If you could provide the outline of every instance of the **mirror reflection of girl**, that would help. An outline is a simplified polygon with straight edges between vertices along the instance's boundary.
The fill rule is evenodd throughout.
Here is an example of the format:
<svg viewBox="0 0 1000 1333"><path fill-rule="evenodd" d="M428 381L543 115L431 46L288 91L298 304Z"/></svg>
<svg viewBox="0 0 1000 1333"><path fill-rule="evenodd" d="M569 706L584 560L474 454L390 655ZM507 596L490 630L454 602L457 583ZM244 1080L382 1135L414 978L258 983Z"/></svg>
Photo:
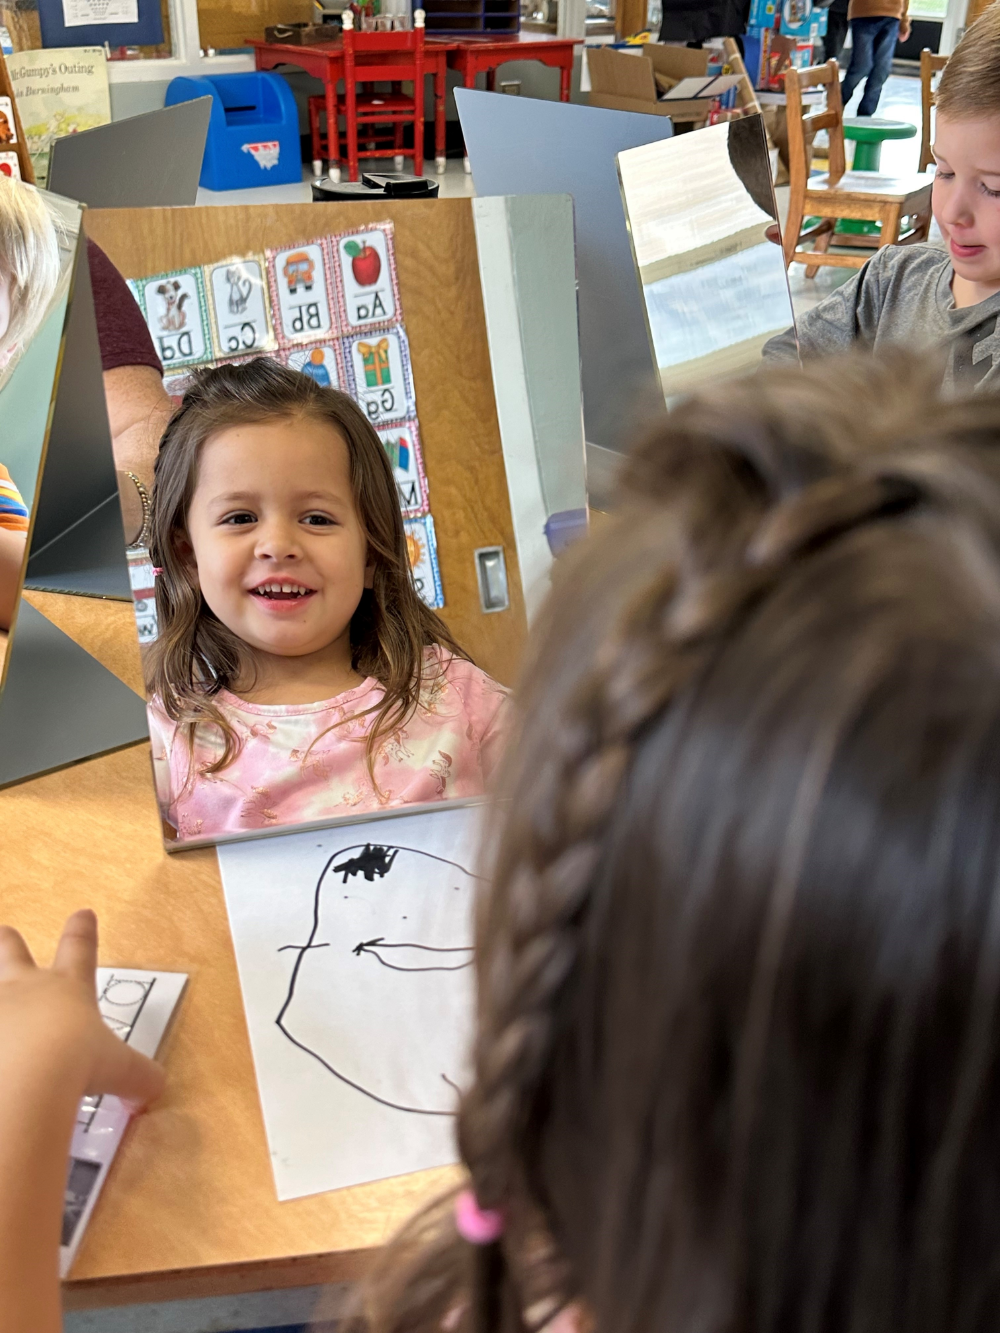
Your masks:
<svg viewBox="0 0 1000 1333"><path fill-rule="evenodd" d="M55 289L59 273L58 245L54 225L42 198L35 189L0 174L0 374L27 343L37 329ZM28 511L13 479L0 457L0 629L8 629L18 592L28 526Z"/></svg>
<svg viewBox="0 0 1000 1333"><path fill-rule="evenodd" d="M156 575L159 637L150 649L150 725L158 793L165 816L181 838L212 836L392 806L481 794L502 744L505 691L469 661L439 617L422 603L413 583L393 472L380 441L360 409L346 396L268 358L203 372L186 396L164 435L157 463L150 548Z"/></svg>

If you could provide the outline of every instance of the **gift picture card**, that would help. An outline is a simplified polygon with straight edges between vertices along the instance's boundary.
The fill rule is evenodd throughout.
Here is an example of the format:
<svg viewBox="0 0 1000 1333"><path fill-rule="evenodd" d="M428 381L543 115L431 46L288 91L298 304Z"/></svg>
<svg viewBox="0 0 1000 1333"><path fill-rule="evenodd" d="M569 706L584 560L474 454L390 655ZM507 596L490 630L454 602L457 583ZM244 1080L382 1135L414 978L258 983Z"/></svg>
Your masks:
<svg viewBox="0 0 1000 1333"><path fill-rule="evenodd" d="M204 362L212 358L212 346L208 328L208 316L202 272L198 269L184 269L143 279L137 284L139 300L158 355L166 370L182 365Z"/></svg>
<svg viewBox="0 0 1000 1333"><path fill-rule="evenodd" d="M414 419L399 425L379 427L377 431L393 467L401 509L405 517L414 517L427 512L427 486L419 440L418 424Z"/></svg>
<svg viewBox="0 0 1000 1333"><path fill-rule="evenodd" d="M347 368L351 386L349 390L374 425L400 421L416 413L408 347L402 327L387 331L345 341Z"/></svg>
<svg viewBox="0 0 1000 1333"><path fill-rule="evenodd" d="M330 337L335 331L332 313L333 303L324 247L320 240L284 249L266 251L276 331L279 341L286 344L305 341L314 342Z"/></svg>
<svg viewBox="0 0 1000 1333"><path fill-rule="evenodd" d="M271 321L263 256L250 256L243 258L234 258L204 267L205 283L210 303L211 323L216 355L220 357L247 355L274 349L276 342Z"/></svg>
<svg viewBox="0 0 1000 1333"><path fill-rule="evenodd" d="M321 386L342 389L344 385L344 377L336 346L332 341L311 346L290 349L284 355L284 360L290 367L310 376Z"/></svg>
<svg viewBox="0 0 1000 1333"><path fill-rule="evenodd" d="M408 556L418 593L425 604L434 609L439 609L445 606L439 566L434 521L431 514L422 517L404 520Z"/></svg>
<svg viewBox="0 0 1000 1333"><path fill-rule="evenodd" d="M344 316L347 328L352 330L383 325L397 321L401 317L391 224L381 224L362 231L331 238L337 257L337 270L340 278L344 304Z"/></svg>

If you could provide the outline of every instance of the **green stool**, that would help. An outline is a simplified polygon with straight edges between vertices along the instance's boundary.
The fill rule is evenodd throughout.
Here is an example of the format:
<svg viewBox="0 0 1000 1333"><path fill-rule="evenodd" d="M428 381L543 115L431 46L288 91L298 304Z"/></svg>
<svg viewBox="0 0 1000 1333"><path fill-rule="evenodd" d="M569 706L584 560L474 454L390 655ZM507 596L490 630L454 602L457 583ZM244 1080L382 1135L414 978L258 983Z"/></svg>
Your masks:
<svg viewBox="0 0 1000 1333"><path fill-rule="evenodd" d="M856 145L852 170L876 172L880 169L881 146L887 140L900 140L914 138L918 130L913 124L874 117L844 118L843 129L845 138L855 141ZM881 225L876 222L846 219L840 219L835 230L840 234L878 237Z"/></svg>

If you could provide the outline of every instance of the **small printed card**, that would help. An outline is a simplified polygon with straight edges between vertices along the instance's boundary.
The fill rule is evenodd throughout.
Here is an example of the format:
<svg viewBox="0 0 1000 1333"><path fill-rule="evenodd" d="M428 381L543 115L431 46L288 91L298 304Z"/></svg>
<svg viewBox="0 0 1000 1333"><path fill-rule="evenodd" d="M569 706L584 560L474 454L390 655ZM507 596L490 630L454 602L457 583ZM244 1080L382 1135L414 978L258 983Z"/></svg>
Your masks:
<svg viewBox="0 0 1000 1333"><path fill-rule="evenodd" d="M304 347L290 349L283 355L287 365L311 377L321 386L342 389L344 384L344 377L336 345L333 341Z"/></svg>
<svg viewBox="0 0 1000 1333"><path fill-rule="evenodd" d="M18 156L15 151L0 149L0 173L15 180L22 180Z"/></svg>
<svg viewBox="0 0 1000 1333"><path fill-rule="evenodd" d="M350 384L349 391L366 413L373 426L403 420L414 415L416 410L408 347L402 326L359 338L345 340L345 357Z"/></svg>
<svg viewBox="0 0 1000 1333"><path fill-rule="evenodd" d="M191 386L193 382L192 376L184 371L179 373L165 374L163 378L163 385L166 392L176 406L180 405L184 395Z"/></svg>
<svg viewBox="0 0 1000 1333"><path fill-rule="evenodd" d="M391 224L378 224L363 231L331 238L337 257L337 269L343 295L345 324L349 330L383 326L398 321L401 315Z"/></svg>
<svg viewBox="0 0 1000 1333"><path fill-rule="evenodd" d="M139 301L161 362L166 370L182 365L196 364L211 360L213 353L208 327L208 316L202 272L198 269L184 269L143 279L137 284Z"/></svg>
<svg viewBox="0 0 1000 1333"><path fill-rule="evenodd" d="M284 249L267 251L267 260L272 296L272 305L279 342L283 344L320 341L331 337L335 332L332 312L333 304L324 247L320 240Z"/></svg>
<svg viewBox="0 0 1000 1333"><path fill-rule="evenodd" d="M416 419L398 425L378 427L377 431L393 467L403 517L415 517L427 511L427 487Z"/></svg>
<svg viewBox="0 0 1000 1333"><path fill-rule="evenodd" d="M404 520L408 556L417 590L424 603L435 610L445 606L439 566L434 521L431 514L417 518Z"/></svg>
<svg viewBox="0 0 1000 1333"><path fill-rule="evenodd" d="M10 96L0 96L0 150L17 143L16 126L12 102Z"/></svg>
<svg viewBox="0 0 1000 1333"><path fill-rule="evenodd" d="M271 350L276 344L271 322L263 257L249 256L224 261L204 267L205 283L209 297L216 354L218 358L245 355Z"/></svg>

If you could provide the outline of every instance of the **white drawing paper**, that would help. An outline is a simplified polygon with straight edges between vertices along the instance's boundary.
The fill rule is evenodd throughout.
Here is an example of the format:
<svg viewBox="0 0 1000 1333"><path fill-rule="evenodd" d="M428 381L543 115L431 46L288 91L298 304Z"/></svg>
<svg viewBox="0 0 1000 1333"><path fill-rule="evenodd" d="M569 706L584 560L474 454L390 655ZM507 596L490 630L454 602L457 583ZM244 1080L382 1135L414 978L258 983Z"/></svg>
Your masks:
<svg viewBox="0 0 1000 1333"><path fill-rule="evenodd" d="M319 241L279 251L275 254L273 271L282 331L286 340L318 340L331 336L332 320L327 291L326 271L323 247Z"/></svg>
<svg viewBox="0 0 1000 1333"><path fill-rule="evenodd" d="M60 1244L60 1277L67 1276L111 1164L131 1117L128 1108L115 1096L85 1097L79 1107L71 1144ZM186 974L115 968L99 968L97 974L98 1001L105 1023L123 1040L147 1056L154 1057L187 981Z"/></svg>
<svg viewBox="0 0 1000 1333"><path fill-rule="evenodd" d="M472 909L477 887L478 805L409 815L217 848L278 1198L284 1200L455 1162L454 1118L460 1087L465 1083L473 1012Z"/></svg>
<svg viewBox="0 0 1000 1333"><path fill-rule="evenodd" d="M139 21L138 0L62 0L65 27L120 24L135 24Z"/></svg>
<svg viewBox="0 0 1000 1333"><path fill-rule="evenodd" d="M263 261L253 258L235 259L205 268L207 284L211 293L216 345L221 357L249 355L270 349L275 345L269 321L265 291L265 275Z"/></svg>
<svg viewBox="0 0 1000 1333"><path fill-rule="evenodd" d="M337 249L343 284L347 318L351 328L393 321L396 311L391 266L392 262L385 232L379 228L374 230L342 237L338 240Z"/></svg>

